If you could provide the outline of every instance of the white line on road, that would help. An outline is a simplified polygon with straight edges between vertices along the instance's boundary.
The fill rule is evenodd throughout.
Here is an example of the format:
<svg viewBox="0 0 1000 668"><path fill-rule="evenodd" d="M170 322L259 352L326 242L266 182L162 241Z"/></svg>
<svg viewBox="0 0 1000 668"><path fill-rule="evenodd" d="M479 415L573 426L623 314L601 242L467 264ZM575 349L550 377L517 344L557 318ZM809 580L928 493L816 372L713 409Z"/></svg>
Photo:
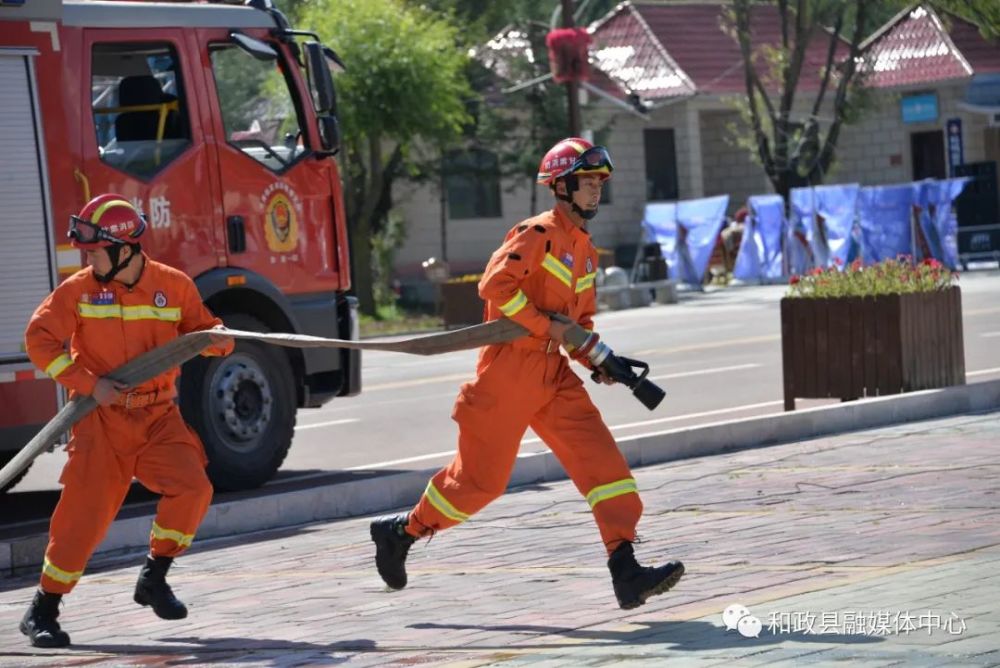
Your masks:
<svg viewBox="0 0 1000 668"><path fill-rule="evenodd" d="M680 421L734 412L778 405L782 405L784 401L771 401L728 408L657 419L609 426L609 429L614 430L625 429L662 423ZM523 440L522 444L530 444L543 442L538 438Z"/></svg>
<svg viewBox="0 0 1000 668"><path fill-rule="evenodd" d="M691 419L759 408L783 404L783 401L771 401L703 412L670 417L654 420L610 426L610 430L625 429L638 426ZM345 469L349 471L366 470L382 468L454 455L455 449L450 450L376 463L352 467ZM522 441L522 445L540 443L542 439L535 438Z"/></svg>
<svg viewBox="0 0 1000 668"><path fill-rule="evenodd" d="M472 380L475 372L471 371L464 373L430 377L401 381L363 386L363 391L369 392L375 390L395 389L420 386L432 383L460 380Z"/></svg>
<svg viewBox="0 0 1000 668"><path fill-rule="evenodd" d="M731 371L748 369L760 367L760 364L753 363L714 368L683 372L679 372L648 377L651 380L673 379L691 376L703 375Z"/></svg>
<svg viewBox="0 0 1000 668"><path fill-rule="evenodd" d="M294 430L296 431L336 425L341 424L352 423L360 421L358 418L347 418L343 419L303 425L297 425Z"/></svg>
<svg viewBox="0 0 1000 668"><path fill-rule="evenodd" d="M765 335L733 339L710 342L666 348L657 348L644 350L633 353L637 356L656 354L664 354L721 348L745 344L761 343L775 341L779 341L781 337L779 333L772 335Z"/></svg>

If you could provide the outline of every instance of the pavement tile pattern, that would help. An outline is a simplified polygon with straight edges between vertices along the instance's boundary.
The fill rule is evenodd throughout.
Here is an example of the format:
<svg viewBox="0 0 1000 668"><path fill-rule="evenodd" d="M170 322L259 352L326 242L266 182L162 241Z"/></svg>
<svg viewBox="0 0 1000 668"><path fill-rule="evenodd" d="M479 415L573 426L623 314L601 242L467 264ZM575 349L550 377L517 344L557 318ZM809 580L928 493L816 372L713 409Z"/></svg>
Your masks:
<svg viewBox="0 0 1000 668"><path fill-rule="evenodd" d="M35 574L0 581L0 666L353 666L414 665L532 667L662 665L732 666L864 665L869 666L1000 666L1000 413L960 416L647 467L635 471L646 508L637 555L644 564L679 557L688 571L676 589L631 612L617 609L602 548L587 505L568 481L515 488L466 524L414 545L409 558L410 587L400 592L388 592L376 574L366 518L306 525L199 543L171 571L170 583L192 611L186 621L164 622L130 600L143 555L122 555L95 563L63 605L60 621L75 643L67 650L32 649L16 628L38 579Z"/></svg>

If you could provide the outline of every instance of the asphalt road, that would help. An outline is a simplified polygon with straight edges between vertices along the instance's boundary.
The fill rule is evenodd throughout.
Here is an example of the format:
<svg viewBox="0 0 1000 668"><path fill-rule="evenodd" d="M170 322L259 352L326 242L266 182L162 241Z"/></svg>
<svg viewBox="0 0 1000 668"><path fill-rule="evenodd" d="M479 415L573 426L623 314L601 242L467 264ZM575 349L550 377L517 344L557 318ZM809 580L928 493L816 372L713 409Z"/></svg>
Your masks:
<svg viewBox="0 0 1000 668"><path fill-rule="evenodd" d="M622 386L598 386L586 380L593 398L616 436L628 436L782 411L782 394L779 301L787 289L783 286L741 286L699 293L682 293L680 303L598 314L596 322L603 339L618 353L647 361L652 367L650 378L667 390L667 397L657 410L649 412ZM337 400L322 408L299 411L295 442L281 471L272 485L328 477L335 471L428 469L447 462L455 447L457 428L449 417L459 384L473 379L476 351L466 351L428 358L408 356L396 353L363 353L363 393L357 397ZM1000 377L1000 271L964 273L961 278L967 377L968 383ZM14 507L49 505L54 499L65 454L61 450L41 456L4 505ZM522 452L538 451L546 447L529 431L522 445ZM13 512L5 512L0 526L14 519ZM825 402L798 400L799 408Z"/></svg>

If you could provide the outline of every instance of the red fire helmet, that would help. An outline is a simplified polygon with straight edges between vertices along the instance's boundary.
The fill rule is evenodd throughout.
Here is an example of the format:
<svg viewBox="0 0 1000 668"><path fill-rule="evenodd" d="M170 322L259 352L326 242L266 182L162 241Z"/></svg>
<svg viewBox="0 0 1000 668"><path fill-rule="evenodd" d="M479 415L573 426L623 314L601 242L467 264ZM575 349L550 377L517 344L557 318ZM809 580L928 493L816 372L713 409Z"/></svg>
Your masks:
<svg viewBox="0 0 1000 668"><path fill-rule="evenodd" d="M602 146L595 146L585 139L574 137L559 141L542 158L536 179L536 183L552 186L559 178L578 173L597 173L604 179L610 178L614 168L609 152Z"/></svg>
<svg viewBox="0 0 1000 668"><path fill-rule="evenodd" d="M146 228L145 217L123 196L115 194L103 194L94 198L84 206L76 216L71 216L69 235L73 247L89 250L120 244L136 243L137 238L142 235Z"/></svg>

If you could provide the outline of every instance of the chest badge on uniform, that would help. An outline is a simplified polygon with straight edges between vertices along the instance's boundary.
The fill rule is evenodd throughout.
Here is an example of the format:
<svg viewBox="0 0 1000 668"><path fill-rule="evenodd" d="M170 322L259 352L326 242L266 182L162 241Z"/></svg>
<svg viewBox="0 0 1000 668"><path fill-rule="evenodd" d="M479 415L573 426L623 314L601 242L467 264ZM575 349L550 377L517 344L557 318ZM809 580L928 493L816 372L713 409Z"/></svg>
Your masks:
<svg viewBox="0 0 1000 668"><path fill-rule="evenodd" d="M574 263L572 254L568 252L565 252L562 258L562 263L572 270Z"/></svg>
<svg viewBox="0 0 1000 668"><path fill-rule="evenodd" d="M165 293L162 291L156 291L153 300L155 307L162 308L166 306L168 302Z"/></svg>
<svg viewBox="0 0 1000 668"><path fill-rule="evenodd" d="M89 298L89 303L93 305L111 305L115 303L115 292L104 290L96 293L92 293Z"/></svg>
<svg viewBox="0 0 1000 668"><path fill-rule="evenodd" d="M586 270L587 274L592 273L593 269L592 261L590 257L589 256L586 260Z"/></svg>

